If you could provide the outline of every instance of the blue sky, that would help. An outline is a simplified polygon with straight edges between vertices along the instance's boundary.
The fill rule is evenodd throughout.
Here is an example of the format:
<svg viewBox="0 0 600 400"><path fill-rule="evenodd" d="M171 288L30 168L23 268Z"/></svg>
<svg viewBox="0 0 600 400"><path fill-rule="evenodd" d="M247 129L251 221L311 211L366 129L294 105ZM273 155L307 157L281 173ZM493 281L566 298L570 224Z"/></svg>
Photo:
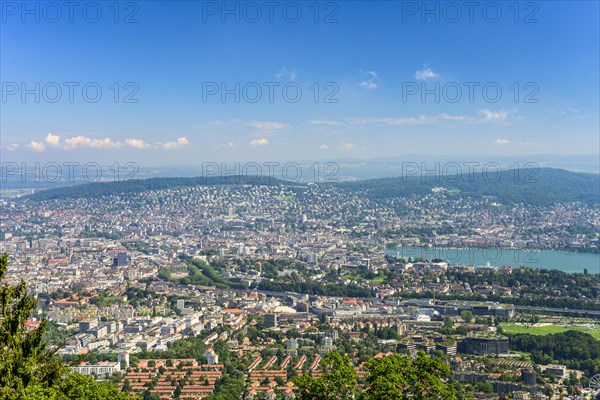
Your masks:
<svg viewBox="0 0 600 400"><path fill-rule="evenodd" d="M482 2L471 11L461 3L427 2L428 14L420 2L275 2L271 21L265 2L228 2L225 10L222 2L175 2L141 1L118 3L118 11L111 2L82 2L72 13L59 1L60 11L40 2L27 2L28 14L20 2L2 2L0 65L2 86L0 134L2 161L76 161L137 162L143 165L197 164L203 161L318 159L389 157L412 153L448 155L473 154L521 155L598 153L599 145L599 18L599 2L514 2ZM221 97L222 86L235 92L237 82L239 91ZM103 92L94 103L97 87Z"/></svg>

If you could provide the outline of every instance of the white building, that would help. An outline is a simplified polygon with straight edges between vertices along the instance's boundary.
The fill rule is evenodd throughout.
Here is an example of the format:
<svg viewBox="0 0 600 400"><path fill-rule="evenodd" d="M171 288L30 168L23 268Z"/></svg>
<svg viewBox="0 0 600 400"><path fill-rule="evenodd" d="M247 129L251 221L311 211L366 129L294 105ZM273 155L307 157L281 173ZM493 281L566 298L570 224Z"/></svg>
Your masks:
<svg viewBox="0 0 600 400"><path fill-rule="evenodd" d="M204 352L204 355L207 359L207 363L211 365L216 364L218 364L218 353L217 355L211 347Z"/></svg>
<svg viewBox="0 0 600 400"><path fill-rule="evenodd" d="M110 376L114 373L120 371L120 362L113 362L105 361L94 365L85 363L75 367L71 367L71 371L80 373L84 375L89 375L93 374L97 376L101 376L106 377Z"/></svg>

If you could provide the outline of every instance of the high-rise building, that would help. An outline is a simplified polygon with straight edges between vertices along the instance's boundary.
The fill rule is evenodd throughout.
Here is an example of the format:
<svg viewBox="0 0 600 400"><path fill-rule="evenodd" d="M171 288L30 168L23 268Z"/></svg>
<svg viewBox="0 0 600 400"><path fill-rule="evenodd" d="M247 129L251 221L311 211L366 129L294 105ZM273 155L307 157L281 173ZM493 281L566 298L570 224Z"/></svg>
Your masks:
<svg viewBox="0 0 600 400"><path fill-rule="evenodd" d="M458 353L477 355L486 355L493 354L500 355L509 353L509 341L507 337L468 337L458 343L457 349Z"/></svg>
<svg viewBox="0 0 600 400"><path fill-rule="evenodd" d="M129 357L129 353L127 351L123 351L123 352L118 353L118 361L119 363L123 362L125 367L125 368L129 367L130 361Z"/></svg>
<svg viewBox="0 0 600 400"><path fill-rule="evenodd" d="M124 266L128 264L128 257L126 252L118 252L116 256L114 257L113 262L113 266L119 267L120 266Z"/></svg>
<svg viewBox="0 0 600 400"><path fill-rule="evenodd" d="M276 314L265 314L265 327L270 328L279 326L278 325L278 315Z"/></svg>

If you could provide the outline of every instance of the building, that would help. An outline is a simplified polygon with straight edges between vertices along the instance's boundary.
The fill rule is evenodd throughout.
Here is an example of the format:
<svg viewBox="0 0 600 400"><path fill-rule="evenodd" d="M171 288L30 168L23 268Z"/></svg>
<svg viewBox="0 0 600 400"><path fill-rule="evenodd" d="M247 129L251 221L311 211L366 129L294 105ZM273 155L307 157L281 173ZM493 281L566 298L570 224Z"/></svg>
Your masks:
<svg viewBox="0 0 600 400"><path fill-rule="evenodd" d="M128 257L126 252L118 252L116 256L114 257L113 262L113 266L118 267L120 266L124 266L128 264Z"/></svg>
<svg viewBox="0 0 600 400"><path fill-rule="evenodd" d="M547 366L545 371L547 375L552 375L558 378L563 378L566 374L566 367L563 365L555 365L551 364Z"/></svg>
<svg viewBox="0 0 600 400"><path fill-rule="evenodd" d="M481 356L495 354L495 355L508 354L509 352L509 340L505 337L468 337L459 342L457 348L458 353L461 353Z"/></svg>
<svg viewBox="0 0 600 400"><path fill-rule="evenodd" d="M397 350L399 353L406 354L415 355L416 353L416 344L408 342L402 342L404 343L399 343L397 346Z"/></svg>
<svg viewBox="0 0 600 400"><path fill-rule="evenodd" d="M218 353L217 355L211 347L204 352L204 355L207 359L207 363L210 365L218 364Z"/></svg>
<svg viewBox="0 0 600 400"><path fill-rule="evenodd" d="M523 382L527 385L535 385L537 382L537 377L535 371L532 369L528 368L526 369L522 369L521 372L521 378Z"/></svg>
<svg viewBox="0 0 600 400"><path fill-rule="evenodd" d="M277 327L278 325L279 316L276 314L265 314L265 326L266 328L270 328Z"/></svg>
<svg viewBox="0 0 600 400"><path fill-rule="evenodd" d="M91 330L95 329L98 325L98 319L96 318L88 318L81 320L79 323L79 332L84 333L86 333Z"/></svg>
<svg viewBox="0 0 600 400"><path fill-rule="evenodd" d="M94 365L85 363L79 365L75 367L71 367L71 371L75 373L75 372L80 373L84 375L94 375L100 377L109 377L114 373L120 371L120 362L113 362L105 361Z"/></svg>
<svg viewBox="0 0 600 400"><path fill-rule="evenodd" d="M122 362L123 364L125 367L125 368L129 367L130 363L129 354L127 351L123 351L118 354L118 361L121 365Z"/></svg>
<svg viewBox="0 0 600 400"><path fill-rule="evenodd" d="M443 351L445 354L450 355L456 355L457 353L457 347L456 343L450 344L449 344L440 343L436 344L436 349L439 350Z"/></svg>

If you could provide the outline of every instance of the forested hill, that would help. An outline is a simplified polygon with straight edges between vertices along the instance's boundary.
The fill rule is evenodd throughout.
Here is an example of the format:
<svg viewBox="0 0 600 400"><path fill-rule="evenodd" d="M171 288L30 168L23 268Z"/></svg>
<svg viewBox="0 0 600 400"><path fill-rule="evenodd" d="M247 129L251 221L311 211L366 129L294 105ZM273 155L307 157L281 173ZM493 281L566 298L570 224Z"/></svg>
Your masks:
<svg viewBox="0 0 600 400"><path fill-rule="evenodd" d="M79 185L65 187L61 187L38 191L25 198L36 201L57 199L76 198L93 198L108 195L114 195L138 193L148 191L170 189L184 187L207 186L230 185L267 185L290 184L289 182L276 179L268 176L264 177L249 176L249 177L230 175L232 176L199 177L157 178L108 182L97 182Z"/></svg>
<svg viewBox="0 0 600 400"><path fill-rule="evenodd" d="M365 192L369 198L382 200L413 195L424 195L431 192L433 188L443 188L449 196L482 198L488 197L502 204L513 204L520 203L536 205L551 204L557 202L566 202L579 201L590 204L600 204L600 175L585 173L577 173L559 169L549 168L533 169L505 170L501 172L491 169L485 173L465 173L458 175L436 176L428 174L376 179L336 184L340 187L349 190Z"/></svg>
<svg viewBox="0 0 600 400"><path fill-rule="evenodd" d="M434 188L442 188L448 196L481 198L486 197L503 204L513 204L520 203L536 205L551 204L557 202L581 201L590 204L600 204L600 174L577 173L559 169L541 168L534 170L508 170L498 173L492 168L486 173L476 173L456 175L436 176L428 174L389 178L370 179L362 181L331 183L327 184L377 200L386 200L391 198L430 194ZM25 198L33 200L45 200L71 198L90 198L114 194L126 194L183 187L226 185L301 185L267 176L261 178L237 176L218 177L170 178L156 178L115 182L92 183L67 187L62 187L39 191Z"/></svg>

